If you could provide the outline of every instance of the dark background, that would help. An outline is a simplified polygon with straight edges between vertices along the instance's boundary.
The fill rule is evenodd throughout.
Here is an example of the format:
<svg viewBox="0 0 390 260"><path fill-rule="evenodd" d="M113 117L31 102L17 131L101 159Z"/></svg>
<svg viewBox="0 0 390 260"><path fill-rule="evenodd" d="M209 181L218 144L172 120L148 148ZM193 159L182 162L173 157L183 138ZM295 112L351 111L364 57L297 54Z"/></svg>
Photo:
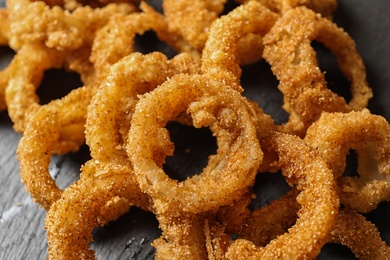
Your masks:
<svg viewBox="0 0 390 260"><path fill-rule="evenodd" d="M6 111L0 113L0 259L46 259L47 255L46 251L47 247L44 226L45 211L32 201L20 181L19 166L15 152L21 135L14 132ZM390 90L390 19L388 15L390 11L390 2L386 0L339 0L339 5L334 17L335 22L349 33L356 42L357 47L366 65L368 82L373 89L374 97L368 104L372 113L379 114L390 120L390 106L389 102ZM95 230L93 248L97 253L98 259L152 259L155 251L149 244L160 235L157 222L154 215L133 207L129 213L106 227ZM168 127L171 132L171 137L176 145L175 155L169 159L164 167L171 177L181 180L198 172L206 165L208 155L215 151L215 141L208 129L196 129L172 123ZM287 121L287 114L281 109L282 96L276 87L278 83L265 62L260 62L243 68L242 84L246 90L243 94L258 102L263 109L274 117L277 124ZM65 72L61 70L49 70L46 74L38 92L43 103L63 96L72 89L81 85L77 74ZM78 179L80 165L89 159L88 147L84 146L79 152L61 156L54 156L51 165L51 171L54 175L59 186L63 188ZM252 203L251 208L261 207L279 196L287 190L286 184L280 174L261 174L256 181L257 200ZM348 83L338 69L333 56L319 44L312 44L318 52L320 67L325 71L330 88L349 99ZM390 245L390 203L382 202L377 209L365 216L377 225L383 239ZM153 33L148 33L137 38L137 50L145 53L159 49L171 57L174 53L168 46L158 43ZM348 248L338 245L328 244L323 249L318 259L355 259ZM14 52L6 47L0 47L0 68L6 67ZM356 169L356 159L351 155L348 164L349 171ZM53 91L53 83L61 86L62 91ZM161 1L149 1L156 7ZM4 0L0 0L0 6L4 8Z"/></svg>

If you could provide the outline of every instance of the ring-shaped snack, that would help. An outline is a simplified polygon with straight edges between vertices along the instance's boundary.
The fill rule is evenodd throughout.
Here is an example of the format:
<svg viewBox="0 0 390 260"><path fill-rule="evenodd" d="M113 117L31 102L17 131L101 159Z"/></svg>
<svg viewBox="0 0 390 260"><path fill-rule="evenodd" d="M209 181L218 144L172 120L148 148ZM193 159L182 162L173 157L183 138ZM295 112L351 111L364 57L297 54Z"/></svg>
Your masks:
<svg viewBox="0 0 390 260"><path fill-rule="evenodd" d="M64 65L65 53L50 49L42 45L34 45L26 44L17 52L7 69L9 74L7 85L5 89L5 98L9 116L14 124L14 129L18 132L23 132L26 126L27 117L35 112L39 107L39 97L35 92L44 76L44 72L49 69L56 69L60 68Z"/></svg>
<svg viewBox="0 0 390 260"><path fill-rule="evenodd" d="M20 169L21 179L32 198L44 208L48 210L52 204L60 198L62 191L56 184L49 172L49 166L52 154L62 154L71 151L76 151L85 142L84 134L85 116L87 113L87 108L93 95L93 89L87 87L83 87L74 90L62 99L55 100L39 108L36 113L32 116L19 143L17 152L20 163Z"/></svg>
<svg viewBox="0 0 390 260"><path fill-rule="evenodd" d="M183 51L192 53L196 53L200 56L205 43L208 37L209 29L210 25L215 21L223 10L226 0L216 0L210 1L200 0L192 1L190 5L186 0L164 0L162 3L164 14L167 20L169 34L177 41L186 43L178 46L180 51ZM191 20L187 18L191 16Z"/></svg>
<svg viewBox="0 0 390 260"><path fill-rule="evenodd" d="M227 259L306 259L313 258L318 255L322 247L327 241L331 229L336 220L338 214L339 204L335 184L332 173L319 153L302 141L299 137L283 133L275 132L269 140L265 140L266 146L261 146L274 151L278 154L279 158L277 162L277 167L281 170L287 181L290 185L294 185L300 192L296 199L301 206L297 213L298 218L293 226L289 228L287 232L278 236L271 241L264 247L259 247L250 241L245 239L238 239L234 241L230 241L225 247L217 246L217 248L225 248L225 252L216 252L222 254ZM215 239L215 241L227 241L228 238L220 232L221 239Z"/></svg>
<svg viewBox="0 0 390 260"><path fill-rule="evenodd" d="M314 11L321 14L323 16L328 18L332 18L333 13L337 7L337 0L255 0L274 12L282 14L289 10L299 6L305 6ZM245 3L253 0L236 0L236 2Z"/></svg>
<svg viewBox="0 0 390 260"><path fill-rule="evenodd" d="M43 45L39 45L25 44L17 53L6 69L8 73L8 81L5 90L5 99L11 121L12 120L14 129L18 132L23 133L29 117L34 114L36 110L40 108L39 97L36 93L36 90L39 86L44 76L45 71L49 69L57 69L62 68L75 71L79 73L82 81L86 86L94 87L95 81L93 66L89 61L89 52L82 49L74 51L70 53L48 48Z"/></svg>
<svg viewBox="0 0 390 260"><path fill-rule="evenodd" d="M369 221L361 214L351 209L345 208L341 208L336 222L331 231L328 243L334 243L341 244L348 247L358 259L386 259L390 254L390 247L383 241L377 228L374 224Z"/></svg>
<svg viewBox="0 0 390 260"><path fill-rule="evenodd" d="M94 9L89 6L80 7L71 12L63 9L59 6L55 6L51 7L43 1L17 0L7 0L7 6L9 18L9 44L14 50L19 49L25 44L44 44L50 48L55 48L58 50L72 50L77 49L83 46L91 46L97 30L105 25L111 18L117 14L126 14L136 11L135 5L129 3L115 4L109 4L101 8Z"/></svg>
<svg viewBox="0 0 390 260"><path fill-rule="evenodd" d="M200 75L178 74L165 82L153 91L143 95L137 104L131 123L127 146L127 153L133 164L141 189L153 198L156 209L159 214L168 213L173 216L196 214L217 209L221 206L230 204L240 198L254 182L257 171L263 155L256 134L255 120L256 114L249 102L235 90L226 86L219 82ZM209 127L217 139L217 153L209 157L208 164L201 173L181 182L172 179L163 171L162 166L167 155L172 155L174 148L165 125L185 110L192 116L194 128Z"/></svg>
<svg viewBox="0 0 390 260"><path fill-rule="evenodd" d="M339 209L339 214L335 223L332 227L327 243L334 243L341 244L349 248L355 255L359 259L381 259L390 254L390 247L382 239L375 225L370 222L361 214L351 209L343 207ZM286 232L296 222L297 216L300 206L295 197L299 194L298 189L292 189L291 191L279 199L272 202L268 205L252 212L245 222L239 236L252 242L257 246L264 246L274 239L278 236ZM368 238L371 243L366 243Z"/></svg>
<svg viewBox="0 0 390 260"><path fill-rule="evenodd" d="M167 30L167 24L164 17L144 2L141 2L140 6L141 12L132 13L127 15L119 15L112 17L108 23L98 31L92 45L92 50L90 60L94 65L98 79L103 80L109 72L110 67L124 57L134 52L134 41L136 34L142 34L149 30L155 32L160 39L164 40L165 34Z"/></svg>
<svg viewBox="0 0 390 260"><path fill-rule="evenodd" d="M367 106L368 101L372 96L372 92L366 81L366 71L361 57L357 51L353 40L344 30L328 19L322 17L306 7L298 7L285 12L263 39L264 45L263 57L271 66L272 71L280 82L278 88L284 95L284 108L290 115L289 121L278 130L303 136L308 126L312 123L324 112L346 112L352 110L360 110ZM340 69L351 82L350 90L353 97L347 105L345 99L328 89L324 75L319 67L315 52L311 45L312 40L320 42L330 49L337 59Z"/></svg>
<svg viewBox="0 0 390 260"><path fill-rule="evenodd" d="M113 221L128 211L130 206L134 206L139 207L147 211L151 211L151 202L149 196L142 192L139 187L130 165L125 163L121 164L103 165L97 162L92 159L83 166L81 174L80 180L65 189L60 199L54 203L48 212L45 221L47 233L48 245L48 259L56 260L61 259L96 259L95 252L89 248L92 238L92 233L94 228L106 225L109 221Z"/></svg>
<svg viewBox="0 0 390 260"><path fill-rule="evenodd" d="M352 111L348 113L323 113L319 119L309 127L305 140L308 144L318 150L325 160L332 171L338 186L338 190L341 203L360 212L368 212L376 208L381 201L390 200L390 126L384 117L377 115L371 114L367 108L360 111ZM357 169L358 177L343 176L346 166L346 158L348 153L351 149L356 151L358 156L358 167Z"/></svg>
<svg viewBox="0 0 390 260"><path fill-rule="evenodd" d="M269 31L279 16L256 1L251 1L236 8L226 15L221 17L211 25L208 39L205 44L202 54L202 70L204 74L208 74L211 77L235 88L241 92L243 91L240 83L241 71L239 57L244 55L238 53L244 49L240 45L240 41L249 35L257 35L262 37ZM262 44L259 44L261 50L259 51L258 56L261 57L262 52ZM257 54L252 52L253 48L251 48L252 57L257 57Z"/></svg>
<svg viewBox="0 0 390 260"><path fill-rule="evenodd" d="M87 116L86 129L86 141L90 149L92 158L102 161L121 160L128 157L125 151L125 145L129 129L135 106L139 99L140 95L152 90L164 82L167 78L171 77L175 74L183 72L186 73L197 71L198 65L196 65L188 54L179 54L170 60L163 54L158 52L154 52L149 54L133 53L125 57L110 68L110 72L107 77L101 84L89 107Z"/></svg>

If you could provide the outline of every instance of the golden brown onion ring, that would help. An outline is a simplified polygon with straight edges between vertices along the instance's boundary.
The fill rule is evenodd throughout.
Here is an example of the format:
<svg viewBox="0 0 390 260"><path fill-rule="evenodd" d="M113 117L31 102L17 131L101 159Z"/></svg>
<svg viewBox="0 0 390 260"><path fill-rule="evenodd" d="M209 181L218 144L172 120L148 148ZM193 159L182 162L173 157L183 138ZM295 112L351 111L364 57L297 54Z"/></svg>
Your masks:
<svg viewBox="0 0 390 260"><path fill-rule="evenodd" d="M102 8L94 9L88 6L78 8L72 12L65 10L58 6L51 7L44 2L40 1L20 0L7 0L7 4L9 17L9 45L14 49L20 49L25 43L36 44L44 44L50 48L55 48L59 50L74 50L86 45L91 47L96 31L105 25L111 17L119 13L126 14L136 11L132 4L110 4Z"/></svg>
<svg viewBox="0 0 390 260"><path fill-rule="evenodd" d="M36 110L40 107L39 100L36 90L39 86L46 70L51 69L57 69L61 68L78 70L84 84L89 84L90 87L94 87L95 80L93 66L88 60L89 53L82 49L76 50L70 54L66 52L62 52L48 48L42 45L35 45L25 44L17 53L6 69L8 74L5 91L5 98L9 115L14 125L14 129L19 132L23 133L29 117L34 114Z"/></svg>
<svg viewBox="0 0 390 260"><path fill-rule="evenodd" d="M181 215L194 214L217 209L221 206L230 204L240 198L253 183L263 154L259 145L254 124L255 112L249 103L236 91L218 82L199 75L177 74L153 91L142 96L135 109L128 138L127 152L133 164L141 189L153 198L158 214L169 214L176 217ZM210 156L208 164L201 173L181 182L170 179L161 168L167 155L172 155L174 148L165 125L183 111L187 111L193 119L193 124L197 129L203 126L209 127L217 139L217 154Z"/></svg>
<svg viewBox="0 0 390 260"><path fill-rule="evenodd" d="M331 18L333 14L337 7L337 0L254 0L262 4L274 12L279 13L283 13L298 6L305 6L309 8L327 18ZM236 0L236 2L243 3L247 2L252 0Z"/></svg>
<svg viewBox="0 0 390 260"><path fill-rule="evenodd" d="M355 255L359 259L386 259L390 254L390 247L382 239L377 228L362 215L353 210L345 208L341 208L337 220L330 234L329 243L337 243L348 247Z"/></svg>
<svg viewBox="0 0 390 260"><path fill-rule="evenodd" d="M370 222L366 220L364 216L351 209L345 208L340 209L339 214L328 239L327 243L334 243L341 244L348 247L355 255L359 259L381 259L390 254L390 248L382 239L376 227ZM284 233L295 223L300 206L296 199L298 194L296 189L292 189L290 192L281 198L272 202L267 206L254 211L246 221L240 233L240 237L251 241L257 246L265 246L271 240ZM368 239L371 242L367 243Z"/></svg>
<svg viewBox="0 0 390 260"><path fill-rule="evenodd" d="M326 113L322 114L318 121L309 127L305 140L310 145L318 150L332 170L338 185L339 194L341 203L346 205L351 208L361 212L368 212L376 208L378 204L382 201L390 199L390 127L386 119L381 116L371 114L369 110L365 109L361 111L354 111L347 113ZM346 167L346 157L350 149L356 150L358 157L358 170L359 177L354 177L342 176Z"/></svg>
<svg viewBox="0 0 390 260"><path fill-rule="evenodd" d="M297 213L300 209L300 205L297 201L296 198L299 192L296 188L293 188L285 195L278 199L273 201L266 206L253 211L245 221L239 234L239 237L250 241L257 246L262 247L266 246L269 242L286 232L289 228L295 224L297 217Z"/></svg>
<svg viewBox="0 0 390 260"><path fill-rule="evenodd" d="M59 5L64 7L67 10L74 10L81 7L85 6L89 6L93 8L102 8L106 6L111 3L119 4L128 3L136 4L140 2L139 0L51 0L49 0L54 2L51 6L55 5ZM49 1L45 0L46 4Z"/></svg>
<svg viewBox="0 0 390 260"><path fill-rule="evenodd" d="M263 39L265 46L263 56L270 64L273 72L280 82L279 89L284 95L284 109L290 113L290 119L286 124L280 127L281 131L297 134L303 136L308 126L312 123L324 112L346 112L352 109L359 110L367 106L368 101L372 96L372 90L367 86L365 66L356 48L354 42L346 32L328 19L322 18L312 11L304 7L298 7L284 13L267 35ZM319 68L314 49L310 45L313 40L317 40L331 50L337 58L340 69L351 82L351 89L352 98L347 107L346 100L329 90L323 74Z"/></svg>
<svg viewBox="0 0 390 260"><path fill-rule="evenodd" d="M14 124L14 129L19 132L23 132L26 126L27 117L35 112L39 106L39 98L36 94L36 89L38 88L46 70L56 68L60 68L63 66L65 58L63 53L46 47L41 45L32 45L28 44L23 46L23 48L18 51L9 65L9 71L10 75L5 90L5 98L9 115Z"/></svg>
<svg viewBox="0 0 390 260"><path fill-rule="evenodd" d="M19 143L17 152L20 163L20 168L21 178L27 190L35 201L48 210L52 204L60 198L62 192L50 175L49 170L49 165L52 154L61 153L78 150L81 145L84 141L84 133L83 133L88 104L92 98L93 92L91 88L83 87L75 90L62 99L56 100L39 108L36 113L32 116L22 137Z"/></svg>
<svg viewBox="0 0 390 260"><path fill-rule="evenodd" d="M65 189L61 197L49 210L45 221L46 225L48 244L48 259L96 259L94 251L88 248L92 240L92 231L97 227L105 225L110 221L115 220L128 210L130 206L136 206L150 211L151 204L147 195L140 190L130 165L125 163L120 165L116 164L101 166L103 165L92 160L83 165L81 179L74 184Z"/></svg>
<svg viewBox="0 0 390 260"><path fill-rule="evenodd" d="M211 26L208 40L205 45L202 55L202 69L203 73L207 74L211 77L227 85L233 86L238 90L242 91L240 84L241 69L239 65L239 61L240 57L237 55L240 48L239 43L241 39L248 35L258 35L262 36L268 32L277 19L278 15L270 11L262 5L254 1L251 1L236 8L228 14L219 18ZM252 57L257 55L252 53ZM261 55L261 50L259 54Z"/></svg>
<svg viewBox="0 0 390 260"><path fill-rule="evenodd" d="M164 54L157 52L144 55L137 53L133 53L119 61L110 68L110 73L105 80L94 97L88 110L86 126L86 141L90 148L91 156L97 160L106 161L110 161L121 160L127 157L124 146L126 142L129 129L135 106L139 99L140 95L152 90L162 83L168 78L177 73L184 72L193 72L197 70L197 66L188 54L180 54L169 61Z"/></svg>
<svg viewBox="0 0 390 260"><path fill-rule="evenodd" d="M140 5L142 12L133 13L128 15L119 15L112 17L106 25L97 32L92 47L91 60L94 64L96 70L97 76L101 80L105 78L109 71L109 67L134 51L134 39L137 34L142 34L149 30L154 30L161 39L165 38L164 34L167 30L167 24L164 17L143 1Z"/></svg>
<svg viewBox="0 0 390 260"><path fill-rule="evenodd" d="M194 214L186 217L174 217L168 214L161 215L157 214L160 229L162 230L162 235L157 239L152 242L152 244L156 249L155 259L172 259L177 260L186 259L207 259L207 253L205 236L203 230L205 218L204 216Z"/></svg>
<svg viewBox="0 0 390 260"><path fill-rule="evenodd" d="M180 51L193 52L198 52L200 55L207 39L210 25L216 20L223 9L226 0L215 0L211 1L199 0L189 2L184 0L164 0L162 5L164 13L168 23L168 27L169 32L174 39L183 39L187 44L180 47Z"/></svg>
<svg viewBox="0 0 390 260"><path fill-rule="evenodd" d="M318 255L322 247L326 242L332 227L336 219L339 205L332 174L324 161L318 152L307 146L299 137L280 133L275 133L273 137L270 139L267 147L278 153L279 157L277 164L290 185L295 185L300 192L297 197L297 201L301 206L300 210L297 212L298 218L295 224L285 233L275 238L264 247L258 247L248 240L240 238L228 245L225 256L228 259L295 259L312 258ZM226 244L226 239L219 240Z"/></svg>

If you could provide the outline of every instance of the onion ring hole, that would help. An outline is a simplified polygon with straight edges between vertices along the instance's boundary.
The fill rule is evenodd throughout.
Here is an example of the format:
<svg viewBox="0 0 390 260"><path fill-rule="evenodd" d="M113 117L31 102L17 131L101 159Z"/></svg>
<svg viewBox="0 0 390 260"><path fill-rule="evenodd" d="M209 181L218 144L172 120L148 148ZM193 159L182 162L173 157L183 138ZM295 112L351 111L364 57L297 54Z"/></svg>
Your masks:
<svg viewBox="0 0 390 260"><path fill-rule="evenodd" d="M243 95L248 98L255 102L262 108L264 112L272 117L277 125L280 125L287 122L289 116L287 112L282 108L283 104L283 95L278 88L278 81L272 72L269 64L264 60L259 61L249 65L242 66L241 84L244 89ZM255 77L252 75L258 75Z"/></svg>
<svg viewBox="0 0 390 260"><path fill-rule="evenodd" d="M155 51L158 51L164 54L170 59L177 55L177 52L171 47L166 43L160 40L157 36L155 32L151 30L144 32L144 34L140 35L141 34L136 34L134 41L134 45L135 51L145 54L151 53Z"/></svg>
<svg viewBox="0 0 390 260"><path fill-rule="evenodd" d="M131 207L129 211L121 217L105 226L101 227L95 228L92 234L93 238L93 242L91 243L91 247L101 259L109 259L111 255L103 255L109 251L122 252L124 258L129 257L129 259L153 259L155 252L155 248L150 244L153 240L161 236L161 232L158 227L158 222L154 214L150 212L148 212L136 207ZM107 250L107 248L115 248L115 250ZM126 244L122 242L126 240Z"/></svg>
<svg viewBox="0 0 390 260"><path fill-rule="evenodd" d="M166 157L166 161L163 167L164 170L170 178L175 179L179 181L183 181L192 176L201 172L202 172L203 168L207 166L209 156L216 153L217 148L216 139L208 128L205 127L198 129L192 126L188 126L177 122L169 122L166 127L170 133L171 140L175 145L175 150L173 156Z"/></svg>
<svg viewBox="0 0 390 260"><path fill-rule="evenodd" d="M327 82L327 87L333 92L341 96L345 99L348 104L352 97L350 90L350 82L340 70L335 56L332 52L319 42L313 41L311 45L316 52L316 56L318 61L318 64L322 72L324 73L326 82Z"/></svg>
<svg viewBox="0 0 390 260"><path fill-rule="evenodd" d="M40 99L40 104L43 105L48 103L53 100L61 98L65 96L73 90L83 86L83 84L78 73L71 71L67 71L63 69L50 69L44 72L44 76L39 87L36 92Z"/></svg>

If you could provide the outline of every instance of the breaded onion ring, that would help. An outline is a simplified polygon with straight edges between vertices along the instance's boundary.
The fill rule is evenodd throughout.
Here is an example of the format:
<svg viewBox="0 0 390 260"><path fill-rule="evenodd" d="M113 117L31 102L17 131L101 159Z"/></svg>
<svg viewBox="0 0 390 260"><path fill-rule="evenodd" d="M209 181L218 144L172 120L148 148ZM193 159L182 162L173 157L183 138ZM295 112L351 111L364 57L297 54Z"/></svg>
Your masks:
<svg viewBox="0 0 390 260"><path fill-rule="evenodd" d="M344 207L339 210L339 214L330 234L327 243L334 243L341 244L348 247L355 255L359 259L383 259L390 254L390 248L382 239L376 227L363 216L355 211ZM297 217L297 213L300 207L299 203L295 200L298 194L296 189L292 189L289 193L285 195L281 198L272 202L268 205L251 213L250 217L246 221L240 233L240 237L251 241L257 246L265 246L269 241L286 232L296 221ZM371 240L367 244L367 239Z"/></svg>
<svg viewBox="0 0 390 260"><path fill-rule="evenodd" d="M187 44L180 46L180 51L193 52L198 52L200 55L207 39L210 25L216 20L223 9L226 0L215 0L211 1L201 0L192 1L190 5L186 0L164 0L162 4L163 10L168 23L168 30L172 37L177 41L182 38Z"/></svg>
<svg viewBox="0 0 390 260"><path fill-rule="evenodd" d="M32 45L28 44L23 46L23 48L18 51L9 65L9 71L10 75L8 81L7 87L5 89L5 98L9 115L14 124L14 129L19 132L23 132L26 126L27 117L35 112L39 106L39 98L35 92L39 85L43 77L46 70L54 68L60 68L63 66L65 58L64 53L53 50L40 45Z"/></svg>
<svg viewBox="0 0 390 260"><path fill-rule="evenodd" d="M22 137L19 143L17 152L20 163L20 167L21 179L32 198L44 208L48 210L52 204L60 198L62 192L50 175L49 170L49 165L52 154L58 154L78 150L81 145L84 141L84 133L83 133L88 104L92 98L93 92L91 88L83 87L75 90L62 99L55 100L39 108L36 113L32 116Z"/></svg>
<svg viewBox="0 0 390 260"><path fill-rule="evenodd" d="M94 9L88 6L78 8L72 12L65 10L58 6L49 7L46 3L41 1L19 0L7 0L7 4L10 23L9 24L9 45L14 49L20 49L25 43L38 44L44 44L50 48L55 48L59 50L73 50L81 47L85 45L91 46L96 31L105 25L111 17L118 13L127 14L135 11L135 7L130 4L109 4L102 8Z"/></svg>
<svg viewBox="0 0 390 260"><path fill-rule="evenodd" d="M157 89L142 96L135 109L128 138L127 152L133 164L141 189L153 198L158 214L169 214L176 217L184 214L195 214L218 208L223 205L227 205L240 198L253 183L263 154L260 148L254 125L255 112L249 103L236 91L223 85L219 82L206 78L201 75L192 75L178 74L162 84ZM170 179L161 168L166 156L173 154L173 144L170 140L168 131L164 128L168 121L174 119L180 112L187 111L191 116L195 127L209 127L217 138L217 154L210 156L208 164L201 173L181 182Z"/></svg>
<svg viewBox="0 0 390 260"><path fill-rule="evenodd" d="M130 165L125 163L121 164L103 165L92 160L83 166L81 177L79 181L65 189L61 197L49 210L45 221L46 225L48 244L48 258L53 260L62 259L96 259L94 251L89 249L89 245L92 241L92 231L97 227L105 225L110 221L115 220L129 209L132 205L143 208L145 210L150 210L150 204L149 197L140 190Z"/></svg>
<svg viewBox="0 0 390 260"><path fill-rule="evenodd" d="M251 1L236 8L228 14L215 21L210 29L209 37L202 54L202 69L203 73L207 74L211 77L225 84L233 86L238 90L243 91L240 83L241 69L239 65L239 57L238 52L240 48L239 43L241 39L248 35L257 35L262 36L269 31L277 19L278 15L270 11L262 5L254 1ZM254 57L256 53L251 52ZM261 51L258 53L261 55Z"/></svg>
<svg viewBox="0 0 390 260"><path fill-rule="evenodd" d="M300 210L297 212L298 218L295 224L285 233L275 238L264 247L258 247L248 240L239 238L229 245L224 238L216 239L221 245L225 244L226 252L224 255L227 259L295 259L312 258L318 255L322 247L326 242L331 229L336 219L339 206L333 177L331 172L318 152L309 147L299 137L280 133L275 133L268 143L268 148L273 150L278 153L279 157L277 164L290 185L295 185L300 192L297 197L297 201L301 206Z"/></svg>
<svg viewBox="0 0 390 260"><path fill-rule="evenodd" d="M362 215L353 210L345 208L341 208L337 220L330 234L328 242L341 244L348 247L355 255L359 259L386 259L390 254L390 247L382 239L377 228Z"/></svg>
<svg viewBox="0 0 390 260"><path fill-rule="evenodd" d="M99 90L94 97L88 110L86 126L86 140L91 152L91 156L97 160L103 161L120 160L127 157L124 146L126 142L132 116L140 95L152 90L162 83L168 78L177 73L184 72L194 72L198 67L187 54L181 54L170 60L162 53L155 52L145 55L138 53L133 53L127 56L111 67L110 72L105 81L102 82Z"/></svg>
<svg viewBox="0 0 390 260"><path fill-rule="evenodd" d="M339 194L341 203L360 212L368 212L376 208L381 201L390 200L390 127L386 119L381 116L371 114L369 110L365 109L361 111L354 111L347 113L326 113L322 114L318 121L309 127L305 140L310 145L318 150L332 170L339 187ZM358 170L359 177L354 177L342 176L346 167L346 157L350 149L356 150L358 157Z"/></svg>
<svg viewBox="0 0 390 260"><path fill-rule="evenodd" d="M86 53L76 51L70 55L66 52L62 52L48 48L42 45L35 45L25 44L17 53L7 69L9 74L8 83L4 93L9 115L14 125L14 129L22 134L27 124L29 116L33 115L40 106L39 102L39 98L35 91L37 90L46 70L56 68L74 69L76 70L80 69L79 73L84 84L90 84L93 88L94 78L94 73L92 65L84 55L76 55L79 53Z"/></svg>
<svg viewBox="0 0 390 260"><path fill-rule="evenodd" d="M266 206L253 211L245 221L239 233L239 237L250 241L257 246L266 246L271 241L286 232L296 221L298 212L300 208L300 204L297 202L296 198L299 192L296 188L293 188L285 195L278 199L273 201Z"/></svg>
<svg viewBox="0 0 390 260"><path fill-rule="evenodd" d="M309 8L327 18L331 18L333 14L337 7L337 0L254 0L262 4L274 12L279 13L283 13L298 6L305 6ZM243 3L247 2L252 0L236 0L236 2Z"/></svg>
<svg viewBox="0 0 390 260"><path fill-rule="evenodd" d="M279 89L284 95L284 109L290 113L290 119L286 124L280 127L281 131L297 134L303 136L308 126L318 118L322 112L346 112L350 110L360 110L367 106L368 101L372 96L372 92L367 84L365 67L353 41L347 33L329 20L304 7L298 7L284 13L267 35L263 39L265 46L263 56L280 82ZM351 82L351 88L352 98L347 107L346 100L328 89L324 76L319 67L315 51L310 45L313 40L317 40L331 50L337 58L340 69Z"/></svg>
<svg viewBox="0 0 390 260"><path fill-rule="evenodd" d="M121 59L134 51L134 39L137 34L142 34L149 30L154 30L161 39L165 37L163 35L167 30L167 24L164 17L143 1L140 5L142 12L133 13L128 15L119 15L112 17L106 25L98 31L92 45L91 62L93 62L96 70L97 76L100 80L104 79L108 73L110 67Z"/></svg>

